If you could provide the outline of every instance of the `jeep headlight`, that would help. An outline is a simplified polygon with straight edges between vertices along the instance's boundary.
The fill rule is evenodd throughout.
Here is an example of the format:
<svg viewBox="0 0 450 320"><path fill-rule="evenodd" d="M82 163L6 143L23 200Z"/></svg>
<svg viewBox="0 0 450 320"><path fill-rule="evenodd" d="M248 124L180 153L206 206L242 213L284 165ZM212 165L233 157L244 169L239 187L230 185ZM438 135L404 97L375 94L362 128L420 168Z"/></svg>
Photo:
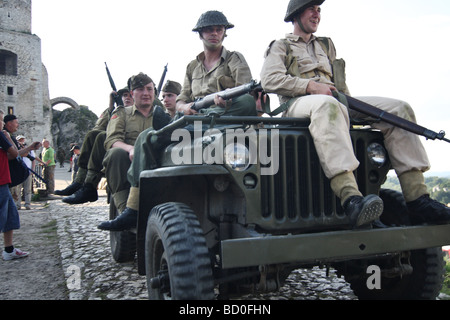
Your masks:
<svg viewBox="0 0 450 320"><path fill-rule="evenodd" d="M231 143L226 146L224 152L224 161L226 165L233 169L237 171L245 171L250 165L250 160L249 149L245 145L237 143Z"/></svg>
<svg viewBox="0 0 450 320"><path fill-rule="evenodd" d="M368 154L368 157L371 163L379 168L383 167L386 163L387 159L387 153L385 149L381 144L377 143L374 143L370 144L367 150Z"/></svg>

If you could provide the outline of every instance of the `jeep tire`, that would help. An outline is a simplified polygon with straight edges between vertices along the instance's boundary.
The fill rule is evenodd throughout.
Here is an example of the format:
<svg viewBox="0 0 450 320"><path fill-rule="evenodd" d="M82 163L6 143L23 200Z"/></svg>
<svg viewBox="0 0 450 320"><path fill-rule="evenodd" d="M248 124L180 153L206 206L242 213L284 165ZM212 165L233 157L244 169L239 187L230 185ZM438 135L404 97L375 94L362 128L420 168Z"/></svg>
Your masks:
<svg viewBox="0 0 450 320"><path fill-rule="evenodd" d="M153 208L148 219L145 243L145 260L148 292L150 299L159 300L163 299L184 300L209 300L214 299L214 283L213 279L211 261L202 229L195 213L186 205L179 203L166 203Z"/></svg>
<svg viewBox="0 0 450 320"><path fill-rule="evenodd" d="M358 277L350 276L349 281L354 292L359 299L405 300L433 300L438 296L443 284L445 270L444 269L445 263L443 256L442 247L410 251L409 262L412 268L412 274L394 277L381 277L381 289L377 289L369 290L367 284L368 275ZM382 222L390 226L396 226L409 225L408 211L402 193L393 190L381 189L379 194L385 205L383 214L381 217ZM370 265L377 265L381 266L387 262L384 260L370 260Z"/></svg>

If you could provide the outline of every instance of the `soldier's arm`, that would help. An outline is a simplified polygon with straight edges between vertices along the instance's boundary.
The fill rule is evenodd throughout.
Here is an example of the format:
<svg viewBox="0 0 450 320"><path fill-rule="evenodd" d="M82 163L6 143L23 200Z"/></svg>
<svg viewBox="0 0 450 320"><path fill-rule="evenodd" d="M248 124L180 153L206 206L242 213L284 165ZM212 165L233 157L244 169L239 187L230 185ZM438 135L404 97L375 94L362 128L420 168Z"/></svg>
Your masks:
<svg viewBox="0 0 450 320"><path fill-rule="evenodd" d="M285 63L287 56L286 47L283 41L276 41L271 46L266 53L266 54L261 73L261 83L264 89L268 93L273 93L289 97L293 97L305 95L307 94L307 90L310 80L304 79L287 74L287 69Z"/></svg>

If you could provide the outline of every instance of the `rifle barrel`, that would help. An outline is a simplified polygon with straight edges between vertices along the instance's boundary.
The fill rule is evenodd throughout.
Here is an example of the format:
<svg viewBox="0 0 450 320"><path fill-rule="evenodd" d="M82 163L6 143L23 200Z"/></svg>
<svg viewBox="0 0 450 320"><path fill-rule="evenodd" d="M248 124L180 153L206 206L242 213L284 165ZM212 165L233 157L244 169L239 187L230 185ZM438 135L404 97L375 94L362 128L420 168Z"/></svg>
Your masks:
<svg viewBox="0 0 450 320"><path fill-rule="evenodd" d="M365 114L380 120L386 122L410 132L423 136L428 139L434 140L439 139L450 143L450 140L444 138L446 132L442 131L439 133L435 132L417 124L382 110L362 101L349 96L345 95L349 104L349 108L354 110Z"/></svg>
<svg viewBox="0 0 450 320"><path fill-rule="evenodd" d="M167 74L168 70L168 64L167 63L165 67L162 75L157 89L157 94L159 98L159 96L161 91L164 84L165 78Z"/></svg>
<svg viewBox="0 0 450 320"><path fill-rule="evenodd" d="M191 109L198 111L201 109L207 108L215 104L214 99L217 95L225 100L232 99L239 96L249 93L253 91L262 89L261 84L253 80L252 82L218 92L216 93L210 94L199 100L195 102L191 107Z"/></svg>

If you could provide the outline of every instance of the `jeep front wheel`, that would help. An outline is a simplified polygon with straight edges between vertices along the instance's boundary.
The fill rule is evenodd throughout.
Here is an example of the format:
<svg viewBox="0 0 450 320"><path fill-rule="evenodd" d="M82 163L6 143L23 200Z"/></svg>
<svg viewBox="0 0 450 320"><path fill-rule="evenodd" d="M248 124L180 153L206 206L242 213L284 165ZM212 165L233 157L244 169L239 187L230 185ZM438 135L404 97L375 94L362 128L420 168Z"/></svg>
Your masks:
<svg viewBox="0 0 450 320"><path fill-rule="evenodd" d="M211 263L206 242L199 222L194 212L186 205L179 203L166 203L153 208L148 219L145 243L145 256L147 283L149 298L158 300L163 299L186 300L209 300L214 299L214 284Z"/></svg>

